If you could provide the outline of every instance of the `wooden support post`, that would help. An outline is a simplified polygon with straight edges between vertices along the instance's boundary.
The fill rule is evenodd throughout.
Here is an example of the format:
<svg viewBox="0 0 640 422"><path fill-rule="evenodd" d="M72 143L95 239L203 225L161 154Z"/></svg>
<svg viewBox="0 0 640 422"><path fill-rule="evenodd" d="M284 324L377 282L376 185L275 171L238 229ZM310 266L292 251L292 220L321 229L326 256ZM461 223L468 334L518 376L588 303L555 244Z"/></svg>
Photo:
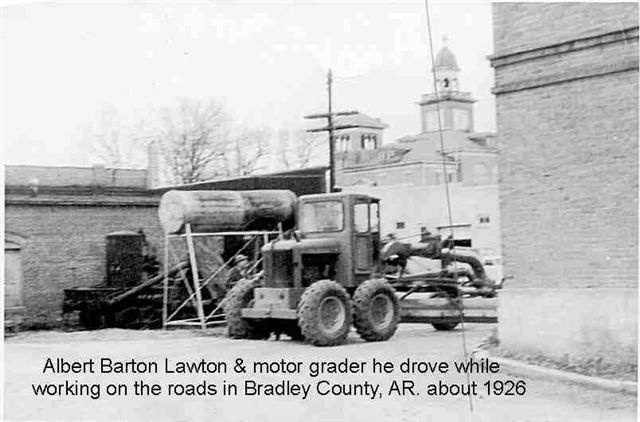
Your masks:
<svg viewBox="0 0 640 422"><path fill-rule="evenodd" d="M163 328L165 331L167 327L168 305L168 294L169 272L169 234L165 232L164 237L164 270L163 293L163 305L162 316Z"/></svg>
<svg viewBox="0 0 640 422"><path fill-rule="evenodd" d="M201 323L202 329L206 329L206 325L203 308L202 302L202 298L200 289L199 276L197 266L197 262L195 253L195 249L192 236L190 223L185 225L186 238L194 285L196 295L198 316Z"/></svg>

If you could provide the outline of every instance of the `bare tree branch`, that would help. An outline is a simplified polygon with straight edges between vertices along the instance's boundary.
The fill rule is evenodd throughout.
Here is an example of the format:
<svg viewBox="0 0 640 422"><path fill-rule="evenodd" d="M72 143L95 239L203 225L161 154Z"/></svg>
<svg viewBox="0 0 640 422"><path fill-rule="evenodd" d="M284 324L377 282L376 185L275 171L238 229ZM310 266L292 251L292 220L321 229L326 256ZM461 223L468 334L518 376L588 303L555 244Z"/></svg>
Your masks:
<svg viewBox="0 0 640 422"><path fill-rule="evenodd" d="M241 127L231 134L230 140L229 161L234 163L232 167L228 167L230 175L237 176L245 176L253 174L262 169L262 160L266 158L270 135L268 130L263 128L255 128Z"/></svg>
<svg viewBox="0 0 640 422"><path fill-rule="evenodd" d="M213 169L213 176L225 175L225 171L217 172L216 170L220 166L212 166L215 162L220 161L225 154L226 146L221 132L226 119L222 105L216 100L203 101L190 99L181 99L176 106L169 108L164 108L161 113L161 122L158 136L165 161L171 172L175 181L179 183L192 183L200 181Z"/></svg>
<svg viewBox="0 0 640 422"><path fill-rule="evenodd" d="M279 164L285 169L296 169L308 167L314 161L320 161L324 155L324 138L321 134L313 133L309 133L301 129L292 132L291 134L287 131L281 131L279 135L277 157Z"/></svg>
<svg viewBox="0 0 640 422"><path fill-rule="evenodd" d="M91 140L91 145L98 158L108 167L141 167L144 161L143 157L144 153L144 149L140 137L144 130L146 122L142 120L138 120L133 122L122 119L115 108L112 106L105 106L99 113L97 121L87 128L87 133Z"/></svg>

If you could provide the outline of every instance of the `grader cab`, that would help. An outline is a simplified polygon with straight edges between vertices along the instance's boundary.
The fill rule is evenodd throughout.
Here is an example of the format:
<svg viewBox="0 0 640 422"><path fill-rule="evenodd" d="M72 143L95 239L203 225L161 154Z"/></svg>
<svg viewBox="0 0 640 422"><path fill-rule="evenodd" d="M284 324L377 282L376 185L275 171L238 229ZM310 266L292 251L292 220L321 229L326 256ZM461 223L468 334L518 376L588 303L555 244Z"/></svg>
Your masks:
<svg viewBox="0 0 640 422"><path fill-rule="evenodd" d="M316 345L334 345L344 342L353 323L361 337L370 341L386 340L395 333L400 316L398 300L393 289L386 280L374 277L378 269L378 252L380 248L379 204L377 199L364 195L339 193L303 196L298 200L297 215L297 230L293 231L290 239L274 241L262 248L264 274L262 278L240 282L230 293L225 309L229 333L234 338L266 338L274 331L282 331L295 338L304 338Z"/></svg>

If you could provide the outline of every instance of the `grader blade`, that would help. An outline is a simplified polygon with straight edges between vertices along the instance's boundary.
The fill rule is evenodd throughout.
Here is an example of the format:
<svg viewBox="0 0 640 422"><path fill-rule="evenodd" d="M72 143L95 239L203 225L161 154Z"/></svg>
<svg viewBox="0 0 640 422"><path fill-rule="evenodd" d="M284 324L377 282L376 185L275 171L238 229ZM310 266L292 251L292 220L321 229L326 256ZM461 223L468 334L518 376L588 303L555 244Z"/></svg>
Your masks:
<svg viewBox="0 0 640 422"><path fill-rule="evenodd" d="M497 298L484 298L480 297L456 299L442 298L433 298L431 293L413 293L405 298L402 293L398 293L400 299L401 309L401 322L417 322L434 324L467 322L472 323L497 323Z"/></svg>

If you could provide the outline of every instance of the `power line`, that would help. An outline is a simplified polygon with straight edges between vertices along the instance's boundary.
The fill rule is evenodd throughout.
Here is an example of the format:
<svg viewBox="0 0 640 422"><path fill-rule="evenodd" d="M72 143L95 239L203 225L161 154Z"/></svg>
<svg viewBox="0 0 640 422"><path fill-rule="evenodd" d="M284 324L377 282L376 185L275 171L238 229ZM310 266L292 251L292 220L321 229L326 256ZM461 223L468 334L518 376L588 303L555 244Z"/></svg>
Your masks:
<svg viewBox="0 0 640 422"><path fill-rule="evenodd" d="M440 146L442 158L443 175L445 183L446 200L447 204L450 234L451 238L455 239L453 231L453 225L452 210L448 177L442 127L442 119L440 109L438 90L436 75L434 51L432 37L431 21L429 11L429 0L425 0L426 17L428 34L429 48L430 56L432 64L433 84L438 121L438 130ZM464 327L463 306L460 307L460 319L462 338L462 345L465 360L468 360L468 354ZM457 275L457 263L454 252L453 257L454 271ZM468 396L470 409L473 413L473 403L471 395ZM458 297L462 305L462 296L458 285ZM468 384L470 384L470 375L467 371L466 375ZM455 249L455 242L451 247Z"/></svg>

